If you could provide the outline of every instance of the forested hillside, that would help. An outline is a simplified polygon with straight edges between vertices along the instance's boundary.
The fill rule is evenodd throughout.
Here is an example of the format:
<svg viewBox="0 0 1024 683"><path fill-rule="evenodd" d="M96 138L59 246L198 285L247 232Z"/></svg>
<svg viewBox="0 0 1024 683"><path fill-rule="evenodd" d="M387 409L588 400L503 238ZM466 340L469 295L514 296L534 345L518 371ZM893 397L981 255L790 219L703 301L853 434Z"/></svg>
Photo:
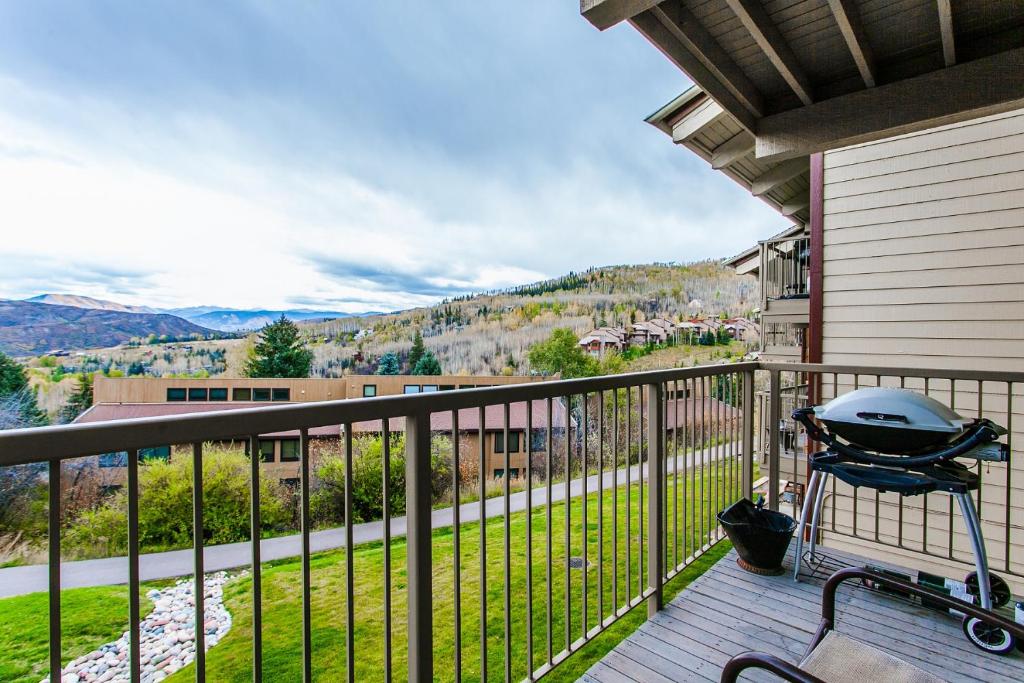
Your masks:
<svg viewBox="0 0 1024 683"><path fill-rule="evenodd" d="M396 314L299 324L310 338L315 357L313 374L320 376L337 376L344 372L373 373L380 356L392 352L403 358L409 351L415 331L421 331L427 348L435 353L445 373L487 374L528 372L525 353L532 344L547 338L555 327L570 327L579 334L599 325L625 324L654 317L669 318L747 314L756 305L757 287L755 278L738 275L714 261L691 264L659 264L597 268L503 291L446 300L433 307L416 309Z"/></svg>

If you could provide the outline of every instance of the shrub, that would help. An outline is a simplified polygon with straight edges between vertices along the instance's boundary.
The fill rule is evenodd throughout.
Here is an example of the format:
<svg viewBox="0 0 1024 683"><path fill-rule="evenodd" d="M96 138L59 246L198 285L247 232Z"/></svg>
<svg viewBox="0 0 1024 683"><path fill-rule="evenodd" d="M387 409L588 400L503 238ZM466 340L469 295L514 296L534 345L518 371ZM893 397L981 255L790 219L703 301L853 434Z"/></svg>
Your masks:
<svg viewBox="0 0 1024 683"><path fill-rule="evenodd" d="M168 461L149 461L139 464L139 529L141 549L151 551L192 545L192 457L176 457ZM250 466L248 458L239 451L210 448L204 453L203 474L204 523L203 528L204 542L212 544L238 542L249 538L249 476ZM77 515L67 528L64 544L70 554L91 555L104 548L108 553L127 553L127 492L122 489L96 506ZM261 526L264 531L282 530L292 517L281 485L263 478L260 483Z"/></svg>

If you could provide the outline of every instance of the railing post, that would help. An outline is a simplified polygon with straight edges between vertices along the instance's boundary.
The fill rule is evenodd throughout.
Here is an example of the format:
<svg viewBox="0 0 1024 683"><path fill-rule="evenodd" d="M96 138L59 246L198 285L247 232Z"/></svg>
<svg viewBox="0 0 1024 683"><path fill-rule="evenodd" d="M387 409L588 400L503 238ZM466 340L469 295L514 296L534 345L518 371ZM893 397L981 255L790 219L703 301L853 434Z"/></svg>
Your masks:
<svg viewBox="0 0 1024 683"><path fill-rule="evenodd" d="M781 410L781 374L779 370L770 370L769 400L769 442L768 505L771 510L778 510L779 498L780 464L780 432Z"/></svg>
<svg viewBox="0 0 1024 683"><path fill-rule="evenodd" d="M430 413L422 412L406 417L406 490L408 609L408 680L412 683L425 683L433 680L432 635L431 489L430 452L431 445Z"/></svg>
<svg viewBox="0 0 1024 683"><path fill-rule="evenodd" d="M647 385L648 433L647 475L648 483L648 528L647 532L648 574L648 585L652 592L647 602L649 618L655 616L663 607L664 548L665 542L664 526L665 456L665 427L664 392L661 384L656 383Z"/></svg>
<svg viewBox="0 0 1024 683"><path fill-rule="evenodd" d="M754 449L754 411L755 397L754 393L755 375L754 370L748 370L743 373L743 392L742 399L743 421L742 446L742 464L741 477L743 498L753 499L753 466L755 454Z"/></svg>

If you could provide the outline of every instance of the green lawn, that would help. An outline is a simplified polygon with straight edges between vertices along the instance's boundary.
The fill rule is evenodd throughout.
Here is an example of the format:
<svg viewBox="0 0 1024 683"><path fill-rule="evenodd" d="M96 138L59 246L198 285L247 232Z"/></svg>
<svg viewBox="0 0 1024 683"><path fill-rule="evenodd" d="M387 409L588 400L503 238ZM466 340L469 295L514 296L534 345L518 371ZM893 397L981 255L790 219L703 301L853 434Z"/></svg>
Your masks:
<svg viewBox="0 0 1024 683"><path fill-rule="evenodd" d="M603 577L603 616L613 610L613 549L618 553L618 607L640 589L638 534L646 532L647 486L643 486L644 508L639 507L640 488L633 482L626 504L627 487L587 497L586 554L593 565L586 575L587 597L586 628L598 624L598 584ZM525 678L529 662L526 655L527 633L526 532L530 523L533 537L533 667L546 661L546 525L544 508L510 516L511 649L513 678ZM301 566L297 558L263 565L263 602L264 678L275 681L301 681ZM715 464L668 482L667 558L670 565L676 556L674 528L678 528L678 557L701 543L701 532L714 528L713 513L738 496L739 462ZM343 680L345 673L345 552L329 551L312 558L312 630L314 679ZM354 550L355 618L355 680L376 681L384 679L384 545L376 542ZM0 600L0 681L38 681L46 672L46 594ZM565 503L552 505L552 649L556 656L568 638L573 641L584 633L583 572L570 569L568 621L566 617L566 557L583 555L582 498L570 500L569 545L565 543ZM127 628L125 586L63 591L65 661L118 637ZM452 680L455 665L454 610L454 533L451 527L433 532L434 587L434 673L440 680ZM242 577L225 587L225 600L234 620L231 632L207 656L208 681L251 681L251 577ZM480 641L480 527L475 523L461 526L462 672L465 681L481 680ZM486 521L487 589L485 593L488 678L500 678L504 668L503 518ZM556 669L548 680L573 680L646 619L646 609L642 604ZM393 665L396 679L404 679L406 663L405 541L392 542L392 583ZM723 542L692 564L668 585L665 595L672 596L727 552ZM602 508L604 564L598 567L598 507ZM631 519L630 576L627 585L625 521ZM195 678L191 666L168 679L180 683ZM704 515L691 509L695 500L705 500ZM613 514L618 518L618 538L612 538ZM678 525L671 518L675 507Z"/></svg>

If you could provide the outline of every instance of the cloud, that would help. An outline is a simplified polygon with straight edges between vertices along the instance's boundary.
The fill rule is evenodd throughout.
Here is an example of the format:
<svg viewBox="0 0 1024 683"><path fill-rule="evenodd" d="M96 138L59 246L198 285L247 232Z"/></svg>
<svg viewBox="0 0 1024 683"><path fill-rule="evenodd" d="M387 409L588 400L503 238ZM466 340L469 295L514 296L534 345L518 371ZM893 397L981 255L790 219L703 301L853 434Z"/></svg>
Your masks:
<svg viewBox="0 0 1024 683"><path fill-rule="evenodd" d="M45 291L64 291L152 306L214 305L268 308L307 305L346 311L400 309L432 303L441 297L528 282L599 264L688 260L731 255L783 226L779 216L641 120L688 85L679 72L628 26L598 33L579 17L573 4L537 0L530 5L447 2L410 4L399 15L390 3L314 4L299 8L227 2L208 5L153 4L145 10L81 5L50 7L43 1L0 8L0 141L0 187L4 187L4 242L0 250L0 296L26 296Z"/></svg>

